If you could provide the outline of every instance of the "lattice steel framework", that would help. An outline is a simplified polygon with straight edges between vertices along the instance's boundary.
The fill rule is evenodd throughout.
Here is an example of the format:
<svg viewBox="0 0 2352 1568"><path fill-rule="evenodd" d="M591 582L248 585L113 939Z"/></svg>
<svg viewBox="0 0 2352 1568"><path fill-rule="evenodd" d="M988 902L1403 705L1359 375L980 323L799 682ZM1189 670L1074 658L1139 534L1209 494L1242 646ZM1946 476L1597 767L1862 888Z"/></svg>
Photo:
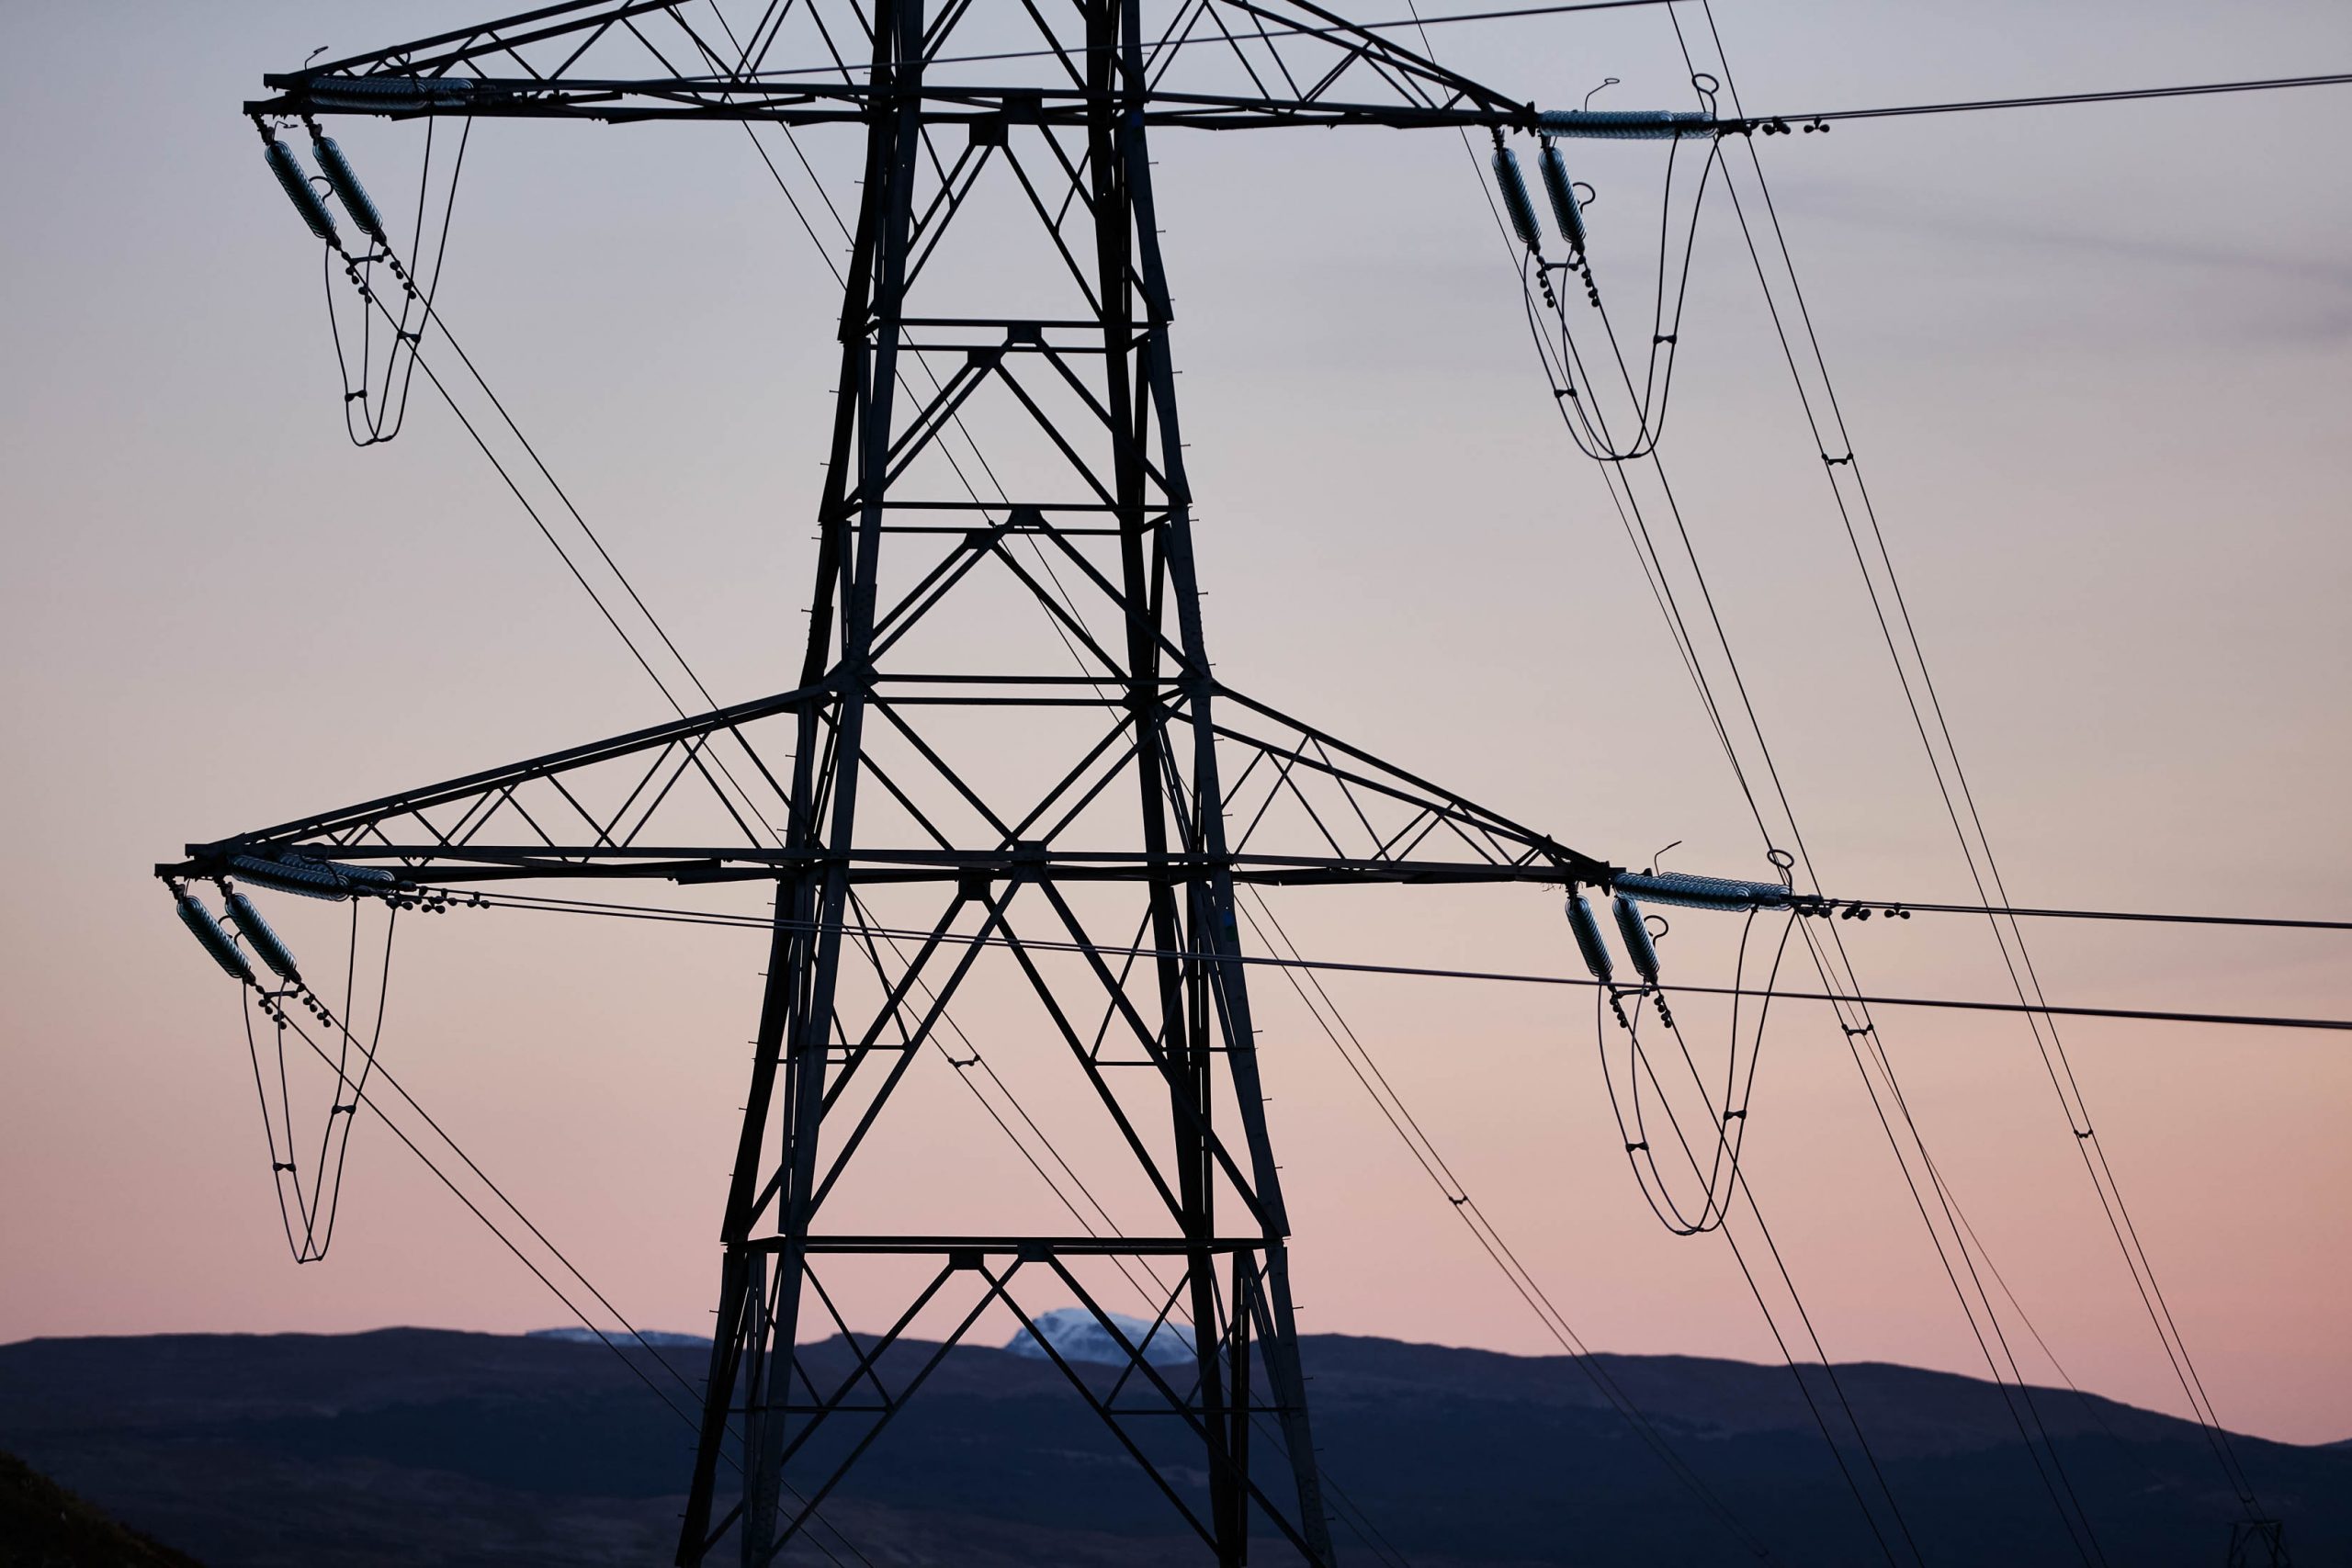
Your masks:
<svg viewBox="0 0 2352 1568"><path fill-rule="evenodd" d="M1234 902L1237 884L1493 881L1608 884L1613 869L1227 688L1206 658L1147 136L1149 126L1533 126L1536 113L1301 0L1187 0L1150 36L1138 0L926 7L923 0L774 3L731 33L700 25L683 5L589 0L278 77L254 116L429 115L863 124L866 152L840 321L840 378L805 662L789 693L200 846L164 875L280 878L321 863L389 870L409 887L629 877L772 885L776 911L746 1108L724 1215L718 1328L679 1562L701 1563L735 1530L745 1563L771 1561L986 1307L1001 1303L1030 1325L1034 1280L1083 1303L1129 1355L1123 1370L1056 1362L1221 1563L1242 1563L1259 1519L1310 1562L1332 1562L1293 1321L1284 1205L1269 1141ZM994 964L1131 1157L1146 1222L1091 1234L898 1234L827 1224L838 1187L956 998ZM1162 1319L1193 1325L1183 1364L1147 1356L1113 1322L1097 1282L1103 1264L1151 1271ZM836 1270L888 1255L916 1269L905 1313L877 1338L851 1334L827 1285ZM890 1358L919 1313L956 1303L956 1327L909 1372ZM1013 85L959 85L950 41L990 56ZM849 1372L820 1382L803 1351L835 1331L853 1348ZM885 904L920 940L877 939Z"/></svg>

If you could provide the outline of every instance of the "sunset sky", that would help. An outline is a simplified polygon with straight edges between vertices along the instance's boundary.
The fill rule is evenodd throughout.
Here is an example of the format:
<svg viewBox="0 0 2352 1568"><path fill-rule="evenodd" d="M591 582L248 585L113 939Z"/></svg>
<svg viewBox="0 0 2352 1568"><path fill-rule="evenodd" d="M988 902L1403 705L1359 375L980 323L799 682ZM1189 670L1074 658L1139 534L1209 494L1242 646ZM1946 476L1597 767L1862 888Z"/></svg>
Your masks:
<svg viewBox="0 0 2352 1568"><path fill-rule="evenodd" d="M667 713L458 425L424 389L398 441L361 452L345 443L316 255L236 110L267 72L478 18L476 4L16 5L1 9L0 490L9 888L0 938L0 1336L553 1325L566 1313L377 1122L359 1122L333 1256L299 1269L285 1255L233 989L182 933L150 868L196 841L655 722ZM2352 193L2338 148L2352 87L1857 122L1760 146L1880 516L2012 895L2033 906L2352 917L2346 673L2352 650ZM1451 131L1154 136L1211 647L1222 679L1609 861L1758 877L1770 870L1596 471L1560 434L1475 170ZM839 300L826 267L739 133L487 121L470 141L440 303L477 362L722 701L781 691L797 679ZM383 1059L490 1173L639 1325L703 1332L763 950L756 933L473 913L402 926ZM2343 1035L2082 1021L2064 1036L2132 1215L2223 1420L2292 1442L2352 1438L2352 1052ZM1734 227L1702 224L1667 457L1755 704L1831 891L1933 902L1970 892ZM1598 1349L1776 1358L1721 1240L1667 1235L1629 1178L1595 1059L1589 996L1539 987L1340 974L1324 983L1399 1092L1583 1338ZM1862 0L1720 0L1716 12L1749 109L1787 112L2352 70L2352 13L2338 4L1874 5ZM2021 1020L1889 1010L1884 1041L1939 1167L2038 1334L2084 1388L2186 1413ZM1255 976L1304 1329L1553 1352L1277 975ZM1831 1356L1984 1371L1828 1015L1792 1008L1773 1025L1751 1121L1752 1181ZM2352 1018L2345 936L2044 921L2028 932L2053 1002ZM1300 949L1319 958L1561 974L1576 964L1550 891L1401 888L1273 896ZM1447 64L1551 107L1686 107L1690 96L1664 12L1645 9L1434 29ZM986 1158L945 1070L907 1101L895 1185L967 1220L1037 1196ZM1981 923L1927 916L1846 930L1874 992L1999 999L2007 981ZM1660 153L1592 152L1596 268L1623 295L1651 287ZM421 131L366 124L336 130L398 223L411 212ZM857 152L845 130L805 138L838 201ZM342 910L288 910L288 936L334 957Z"/></svg>

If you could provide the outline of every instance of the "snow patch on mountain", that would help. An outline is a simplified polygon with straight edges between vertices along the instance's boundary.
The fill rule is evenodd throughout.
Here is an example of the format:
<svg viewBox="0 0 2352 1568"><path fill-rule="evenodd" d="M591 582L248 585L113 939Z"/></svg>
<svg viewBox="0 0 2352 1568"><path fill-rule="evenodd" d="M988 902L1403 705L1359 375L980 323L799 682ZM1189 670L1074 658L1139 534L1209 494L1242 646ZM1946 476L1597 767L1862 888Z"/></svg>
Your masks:
<svg viewBox="0 0 2352 1568"><path fill-rule="evenodd" d="M1023 1329L1003 1347L1010 1353L1037 1359L1047 1359L1046 1346L1049 1344L1066 1361L1126 1366L1130 1357L1090 1310L1079 1306L1050 1310L1035 1316L1036 1336ZM1156 1328L1148 1321L1116 1313L1105 1314L1129 1345L1141 1345L1145 1359L1154 1366L1167 1367L1189 1363L1195 1358L1190 1336L1181 1325L1163 1323Z"/></svg>

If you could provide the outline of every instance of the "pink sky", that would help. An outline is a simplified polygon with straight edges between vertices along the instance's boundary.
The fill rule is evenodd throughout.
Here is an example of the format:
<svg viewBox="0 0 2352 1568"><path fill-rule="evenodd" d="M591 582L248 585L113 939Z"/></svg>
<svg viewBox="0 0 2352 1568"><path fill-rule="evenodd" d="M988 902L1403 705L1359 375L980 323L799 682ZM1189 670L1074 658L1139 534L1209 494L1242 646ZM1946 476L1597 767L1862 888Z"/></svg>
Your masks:
<svg viewBox="0 0 2352 1568"><path fill-rule="evenodd" d="M0 1072L0 1335L549 1325L564 1313L379 1126L362 1123L333 1258L299 1270L283 1255L234 1003L146 873L184 843L654 721L662 711L441 408L377 451L343 444L311 251L269 183L237 101L322 40L359 48L471 11L245 5L142 16L17 6L0 22L10 144L0 329L11 821ZM2014 894L2025 903L2342 917L2352 906L2344 797L2350 202L2331 148L2340 91L1857 125L1771 146L1776 189L1913 605ZM1190 141L1159 148L1212 645L1226 680L1608 859L1758 875L1753 837L1594 474L1558 439L1478 195L1451 139L1373 135ZM683 134L499 125L477 132L444 301L473 352L724 699L790 683L830 385L831 282L746 149ZM702 1328L762 955L756 936L469 914L404 927L384 1059L538 1223L642 1325ZM2352 1437L2352 1347L2339 1307L2352 1268L2352 1056L2335 1036L2086 1021L2066 1034L2137 1224L2223 1419L2290 1441ZM1955 898L1966 885L1749 284L1715 251L1699 270L1674 441L1677 481L1826 880L1857 895ZM1580 993L1341 976L1330 991L1468 1186L1594 1348L1771 1359L1774 1350L1719 1241L1667 1236L1639 1203L1608 1118ZM2352 54L2338 6L1974 7L1931 18L1858 3L1723 6L1751 105L1828 107L2330 70ZM1886 1041L1937 1159L2036 1327L2084 1387L2169 1411L2183 1407L2018 1020L1890 1012ZM1551 1350L1273 975L1256 984L1306 1328ZM1754 1115L1753 1179L1832 1355L1983 1371L1838 1035L1794 1011L1770 1043ZM2054 923L2031 931L2053 1001L2352 1017L2342 938ZM1304 951L1367 962L1560 972L1574 962L1551 894L1412 889L1277 897ZM915 1080L865 1201L967 1219L1039 1201L944 1069ZM1657 17L1625 17L1462 39L1453 63L1559 102L1613 73L1625 107L1674 87ZM1999 960L1978 925L1927 918L1849 931L1874 990L1997 998ZM390 190L416 165L413 132L364 127L345 140ZM1596 216L1656 214L1632 159L1605 166ZM333 952L336 910L287 914L304 952ZM977 1008L968 1022L1022 1061L1021 1023ZM102 113L70 67L118 60Z"/></svg>

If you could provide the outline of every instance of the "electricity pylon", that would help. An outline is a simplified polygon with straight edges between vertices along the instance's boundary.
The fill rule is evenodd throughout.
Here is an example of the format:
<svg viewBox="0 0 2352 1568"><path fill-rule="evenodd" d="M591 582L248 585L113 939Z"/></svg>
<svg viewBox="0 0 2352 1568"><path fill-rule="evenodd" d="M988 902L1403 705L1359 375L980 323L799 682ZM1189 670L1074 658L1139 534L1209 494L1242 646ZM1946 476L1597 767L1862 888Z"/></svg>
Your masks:
<svg viewBox="0 0 2352 1568"><path fill-rule="evenodd" d="M679 1562L702 1563L734 1529L746 1564L772 1561L985 1308L1001 1303L1030 1327L1036 1285L1080 1300L1130 1357L1111 1374L1054 1359L1221 1564L1241 1564L1259 1518L1310 1562L1332 1562L1293 1317L1283 1200L1269 1139L1235 905L1236 885L1500 881L1608 885L1614 869L1228 689L1206 656L1148 138L1151 129L1367 125L1531 130L1552 119L1303 0L1183 0L1163 32L1147 37L1139 0L1081 0L1056 11L909 0L800 0L724 34L677 3L584 0L279 76L247 111L265 126L346 115L862 124L866 149L840 317L840 375L805 660L790 692L205 845L160 873L365 896L383 890L623 877L772 886L775 914L746 1106L723 1218L718 1321ZM909 1234L828 1224L828 1207L909 1071L984 969L1034 1002L1033 1025L1131 1160L1145 1221L1070 1234ZM905 1313L870 1340L849 1332L827 1280L885 1256L916 1267ZM1146 1354L1111 1320L1099 1281L1105 1265L1149 1274L1161 1324L1190 1320L1187 1362ZM954 1303L949 1328L907 1376L894 1353L919 1314ZM839 1332L851 1350L846 1375L810 1364L808 1347ZM969 86L956 44L1014 84Z"/></svg>

